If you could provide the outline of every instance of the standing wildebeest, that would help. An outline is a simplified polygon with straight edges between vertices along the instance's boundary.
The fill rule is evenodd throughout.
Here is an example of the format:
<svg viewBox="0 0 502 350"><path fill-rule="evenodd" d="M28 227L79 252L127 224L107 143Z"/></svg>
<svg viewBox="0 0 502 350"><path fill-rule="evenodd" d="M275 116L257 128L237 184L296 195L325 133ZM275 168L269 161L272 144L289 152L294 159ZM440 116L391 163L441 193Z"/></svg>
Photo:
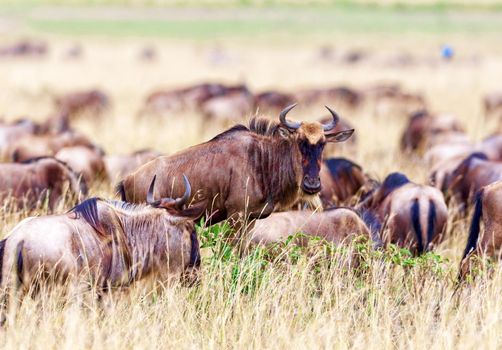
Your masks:
<svg viewBox="0 0 502 350"><path fill-rule="evenodd" d="M252 119L249 128L239 124L207 142L187 149L171 156L159 157L141 167L122 181L118 187L123 199L132 202L141 202L145 200L148 188L147 178L151 178L157 174L160 180L157 189L158 195L164 197L172 193L180 193L180 184L175 181L185 174L190 177L195 193L193 203L204 203L211 223L215 223L240 214L250 218L266 217L275 210L289 208L303 196L309 197L318 193L322 189L319 174L322 157L322 152L326 142L341 142L350 137L354 130L347 130L334 134L326 134L335 127L338 120L337 114L330 110L333 117L331 123L324 125L317 122L291 122L286 119L286 115L296 105L292 105L280 112L279 123L267 119L259 118Z"/></svg>
<svg viewBox="0 0 502 350"><path fill-rule="evenodd" d="M343 204L348 205L350 202L368 181L367 177L360 166L349 160L344 158L330 158L323 161L320 172L322 187L320 194L320 197L324 208L330 207L330 206Z"/></svg>
<svg viewBox="0 0 502 350"><path fill-rule="evenodd" d="M196 272L200 264L199 246L192 217L200 215L200 208L182 209L190 196L190 185L185 176L184 181L186 188L183 197L177 199L165 198L154 200L153 195L154 177L150 187L147 198L148 205L135 205L127 203L97 198L88 199L64 214L27 218L15 227L0 244L0 292L12 287L12 283L19 284L26 290L49 277L54 282L63 282L70 279L76 281L78 277L91 280L98 290L129 285L133 282L152 275L163 281L167 281L186 272Z"/></svg>
<svg viewBox="0 0 502 350"><path fill-rule="evenodd" d="M502 181L498 181L484 187L476 194L475 207L472 218L468 240L463 255L460 272L461 278L471 271L471 258L475 256L484 256L495 259L500 259L500 249L502 246L502 222L501 218L502 208ZM481 221L483 221L484 227L484 231L481 235Z"/></svg>
<svg viewBox="0 0 502 350"><path fill-rule="evenodd" d="M328 210L321 212L299 211L293 211L274 213L264 219L256 220L254 226L250 231L250 243L267 245L281 241L297 233L302 233L309 236L320 237L330 242L339 243L349 240L358 236L364 236L371 239L370 231L364 222L355 211L347 208L337 208Z"/></svg>
<svg viewBox="0 0 502 350"><path fill-rule="evenodd" d="M21 138L28 135L32 135L38 130L38 125L31 121L26 119L22 119L11 123L5 123L2 121L0 121L0 158L7 156L7 152L12 145L14 143Z"/></svg>
<svg viewBox="0 0 502 350"><path fill-rule="evenodd" d="M373 220L369 226L373 229L380 229L383 235L382 241L386 243L393 243L403 247L408 247L420 254L430 249L432 245L439 241L446 225L447 219L447 208L442 193L435 188L413 183L404 175L400 173L391 173L381 185L368 194L358 207L365 217Z"/></svg>
<svg viewBox="0 0 502 350"><path fill-rule="evenodd" d="M152 150L146 149L137 151L129 155L105 155L104 158L108 179L112 181L117 181L134 171L142 165L162 155L161 153Z"/></svg>
<svg viewBox="0 0 502 350"><path fill-rule="evenodd" d="M492 92L494 93L487 94L483 99L483 103L486 115L496 115L494 114L502 115L502 92Z"/></svg>
<svg viewBox="0 0 502 350"><path fill-rule="evenodd" d="M76 196L81 192L85 195L87 190L84 182L80 180L76 174L64 163L50 157L43 157L30 160L23 163L6 163L0 164L0 200L4 200L8 198L13 198L21 207L24 201L29 207L33 207L47 196L49 208L53 209L64 194L66 184L69 184L68 188L69 192L72 196Z"/></svg>
<svg viewBox="0 0 502 350"><path fill-rule="evenodd" d="M272 90L259 93L255 96L255 106L257 110L261 113L265 113L276 112L280 111L286 107L294 102L294 96L291 94L290 94Z"/></svg>

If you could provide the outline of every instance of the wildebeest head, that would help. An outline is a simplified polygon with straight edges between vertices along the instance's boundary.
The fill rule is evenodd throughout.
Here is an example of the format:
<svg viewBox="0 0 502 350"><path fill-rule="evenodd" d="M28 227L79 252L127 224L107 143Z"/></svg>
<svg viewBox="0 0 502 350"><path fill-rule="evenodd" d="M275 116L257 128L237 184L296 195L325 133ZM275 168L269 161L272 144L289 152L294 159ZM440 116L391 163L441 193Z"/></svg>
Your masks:
<svg viewBox="0 0 502 350"><path fill-rule="evenodd" d="M327 142L341 142L346 140L353 134L354 129L345 130L337 133L328 133L333 130L340 118L335 111L326 106L334 119L328 124L322 124L318 122L293 122L286 119L287 113L296 106L296 103L285 108L280 114L280 124L278 128L279 136L290 139L297 144L301 155L302 172L301 189L307 194L316 194L321 190L320 171L323 150Z"/></svg>

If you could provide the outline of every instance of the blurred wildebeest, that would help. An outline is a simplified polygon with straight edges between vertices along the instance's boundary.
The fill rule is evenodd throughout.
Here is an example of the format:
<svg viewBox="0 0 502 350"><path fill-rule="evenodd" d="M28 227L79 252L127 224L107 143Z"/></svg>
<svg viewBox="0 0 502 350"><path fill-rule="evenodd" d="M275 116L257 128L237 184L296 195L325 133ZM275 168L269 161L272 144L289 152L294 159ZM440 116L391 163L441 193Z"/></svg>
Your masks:
<svg viewBox="0 0 502 350"><path fill-rule="evenodd" d="M365 89L362 93L366 101L371 101L374 106L376 114L380 116L395 115L399 116L408 114L418 110L423 110L426 106L425 98L420 94L403 91L399 85L395 84L380 84Z"/></svg>
<svg viewBox="0 0 502 350"><path fill-rule="evenodd" d="M104 158L107 173L108 177L111 181L115 181L119 180L134 171L142 165L162 155L161 153L152 150L147 149L134 152L129 155L105 155Z"/></svg>
<svg viewBox="0 0 502 350"><path fill-rule="evenodd" d="M502 116L502 92L494 92L489 94L488 94L483 98L483 102L486 115L491 116L493 115Z"/></svg>
<svg viewBox="0 0 502 350"><path fill-rule="evenodd" d="M245 85L230 88L222 95L211 98L204 102L200 107L202 114L209 120L218 120L226 122L237 122L243 119L248 115L252 113L254 108L254 95L249 91Z"/></svg>
<svg viewBox="0 0 502 350"><path fill-rule="evenodd" d="M36 132L38 127L36 123L26 119L22 119L9 123L5 123L0 120L0 158L3 158L7 156L7 153L13 143L25 136L32 135Z"/></svg>
<svg viewBox="0 0 502 350"><path fill-rule="evenodd" d="M292 104L295 100L293 95L287 93L271 90L258 93L255 97L255 108L261 113L274 113L279 111Z"/></svg>
<svg viewBox="0 0 502 350"><path fill-rule="evenodd" d="M64 214L27 218L17 225L7 237L0 242L0 291L5 292L16 284L21 286L23 291L27 291L43 282L62 283L66 281L77 282L81 279L90 280L99 293L110 288L127 286L136 281L151 276L163 282L167 282L184 274L197 272L200 265L199 246L194 227L193 217L200 215L197 208L182 208L190 196L190 185L185 179L186 191L182 198L175 199L165 198L154 200L150 189L147 205L137 205L98 198L88 199Z"/></svg>
<svg viewBox="0 0 502 350"><path fill-rule="evenodd" d="M469 235L461 264L460 272L460 276L463 277L471 271L471 264L473 257L486 257L498 260L500 259L500 249L502 246L502 221L501 217L502 209L502 181L498 181L484 187L476 194L475 207L472 218ZM481 221L483 221L484 227L484 231L481 235Z"/></svg>
<svg viewBox="0 0 502 350"><path fill-rule="evenodd" d="M13 199L19 207L25 206L32 208L40 202L48 199L48 207L53 210L61 198L66 194L76 197L81 193L86 196L87 189L84 181L80 179L76 173L63 162L51 157L43 157L29 160L23 163L4 163L0 164L0 199L3 201L9 198ZM68 189L68 193L65 193L65 189Z"/></svg>
<svg viewBox="0 0 502 350"><path fill-rule="evenodd" d="M97 117L110 106L110 101L107 95L103 92L99 90L94 89L90 90L73 92L55 97L54 101L55 109L69 118L72 119L84 113L93 117Z"/></svg>
<svg viewBox="0 0 502 350"><path fill-rule="evenodd" d="M23 40L16 43L2 47L0 47L0 56L13 57L21 57L38 56L42 56L46 54L48 50L46 43L42 42L27 40Z"/></svg>
<svg viewBox="0 0 502 350"><path fill-rule="evenodd" d="M477 152L472 154L463 160L452 173L449 184L447 184L448 190L452 196L463 209L467 209L473 195L479 191L483 187L491 183L502 180L502 162L490 161L484 153Z"/></svg>
<svg viewBox="0 0 502 350"><path fill-rule="evenodd" d="M295 99L307 105L320 104L333 104L340 105L351 108L354 108L359 106L363 100L361 93L352 88L341 86L340 87L320 88L301 90L294 94Z"/></svg>
<svg viewBox="0 0 502 350"><path fill-rule="evenodd" d="M362 188L367 184L369 180L359 165L345 158L330 158L323 161L321 166L320 175L322 187L320 194L320 198L324 208L330 207L334 205L350 205L352 201Z"/></svg>
<svg viewBox="0 0 502 350"><path fill-rule="evenodd" d="M380 231L382 235L382 241L386 244L390 243L409 248L414 252L419 254L428 251L435 244L439 242L445 230L447 219L447 208L442 194L438 189L428 186L415 184L404 175L400 173L392 173L385 179L383 183L372 191L368 192L365 199L357 206L371 229Z"/></svg>
<svg viewBox="0 0 502 350"><path fill-rule="evenodd" d="M255 221L254 226L250 231L249 236L249 240L251 244L258 244L267 245L279 242L297 233L302 233L308 236L319 237L327 241L337 243L346 243L356 237L363 236L372 239L369 229L356 212L347 208L333 208L321 212L299 211L293 211L273 213L267 218ZM300 238L297 243L301 245L308 243L307 240Z"/></svg>
<svg viewBox="0 0 502 350"><path fill-rule="evenodd" d="M54 156L58 151L64 147L68 147L80 145L93 149L96 147L88 138L81 134L73 131L67 131L59 134L29 135L24 137L13 143L8 151L8 153L13 161L20 162L33 158L44 156Z"/></svg>
<svg viewBox="0 0 502 350"><path fill-rule="evenodd" d="M83 49L81 45L79 44L75 44L66 49L66 50L64 53L64 58L73 60L76 59L81 58L83 55Z"/></svg>
<svg viewBox="0 0 502 350"><path fill-rule="evenodd" d="M139 54L139 59L146 62L151 62L155 60L157 56L157 52L154 46L150 46L150 45L142 48Z"/></svg>
<svg viewBox="0 0 502 350"><path fill-rule="evenodd" d="M465 135L463 127L459 123L454 117L447 115L434 116L424 110L411 113L408 124L405 129L401 138L401 149L404 151L416 151L423 147L436 145L442 143L456 143L461 138L463 142L469 142Z"/></svg>
<svg viewBox="0 0 502 350"><path fill-rule="evenodd" d="M141 167L122 181L118 187L123 199L132 202L141 202L145 200L149 184L144 180L156 175L160 176L157 191L160 196L166 196L171 193L180 193L180 183L175 181L184 173L190 177L195 193L193 203L204 203L209 214L207 218L214 223L233 217L242 215L251 219L265 217L275 210L288 209L302 197L308 198L320 192L321 186L319 174L324 146L328 142L340 142L349 138L354 130L347 130L334 134L328 134L337 124L339 117L335 112L331 111L333 118L329 124L324 125L317 122L294 122L286 120L286 115L295 105L285 108L280 114L280 123L264 118L255 118L251 120L249 127L238 125L222 133L205 143L195 146L171 156L159 157Z"/></svg>
<svg viewBox="0 0 502 350"><path fill-rule="evenodd" d="M106 166L103 158L104 154L100 149L77 145L77 146L64 147L57 152L54 157L64 162L74 170L78 174L82 176L88 184L98 181L106 180L107 178Z"/></svg>
<svg viewBox="0 0 502 350"><path fill-rule="evenodd" d="M358 63L365 59L369 57L368 53L360 49L351 49L343 55L341 59L343 63L349 64L353 64Z"/></svg>
<svg viewBox="0 0 502 350"><path fill-rule="evenodd" d="M202 83L191 86L164 91L160 90L152 93L147 97L140 114L170 112L177 112L185 109L192 110L198 110L203 103L214 97L223 95L227 90L227 86L217 83Z"/></svg>

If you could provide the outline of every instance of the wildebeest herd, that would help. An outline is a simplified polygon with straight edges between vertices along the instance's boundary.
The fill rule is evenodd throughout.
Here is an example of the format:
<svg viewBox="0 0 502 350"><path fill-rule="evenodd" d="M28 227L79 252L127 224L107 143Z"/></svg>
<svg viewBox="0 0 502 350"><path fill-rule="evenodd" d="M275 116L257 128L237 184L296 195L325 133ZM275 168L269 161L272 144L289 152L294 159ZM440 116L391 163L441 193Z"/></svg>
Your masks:
<svg viewBox="0 0 502 350"><path fill-rule="evenodd" d="M105 93L95 90L73 93L54 99L55 112L41 124L26 119L0 123L0 151L5 163L0 164L0 194L2 201L11 201L17 208L32 208L45 203L53 212L62 199L70 199L78 204L66 212L24 219L0 243L0 284L4 298L14 287L26 290L42 281L61 282L77 280L76 276L86 276L100 290L127 285L146 276L162 279L197 277L201 259L195 225L203 216L209 226L226 220L234 228L232 242L242 248L275 243L299 232L344 245L362 234L379 250L393 243L418 255L433 249L445 236L449 215L466 216L473 209L472 222L461 266L461 278L469 272L474 256L497 257L502 244L502 223L497 212L502 199L502 134L496 134L473 144L458 120L448 115L437 115L427 111L424 98L392 85L376 86L363 91L342 87L311 89L288 93L273 91L254 93L246 86L204 83L182 88L155 92L148 97L138 117L165 112L174 113L189 109L198 111L209 119L220 118L228 122L255 113L247 125L237 124L207 141L171 155L143 149L128 155L108 155L85 136L71 127L74 120L83 114L97 118L111 103ZM337 103L355 108L368 99L379 102L375 106L396 106L410 117L401 139L402 153L426 158L430 172L429 184L414 183L404 174L395 171L379 181L366 174L361 166L348 159L322 157L327 144L349 141L355 130L331 108L326 106L329 116L313 121L294 121L295 101L305 104ZM98 181L114 182L120 199L86 198L89 184ZM487 99L487 114L502 110L502 98L496 101L491 94ZM259 115L256 111L266 111L268 116Z"/></svg>

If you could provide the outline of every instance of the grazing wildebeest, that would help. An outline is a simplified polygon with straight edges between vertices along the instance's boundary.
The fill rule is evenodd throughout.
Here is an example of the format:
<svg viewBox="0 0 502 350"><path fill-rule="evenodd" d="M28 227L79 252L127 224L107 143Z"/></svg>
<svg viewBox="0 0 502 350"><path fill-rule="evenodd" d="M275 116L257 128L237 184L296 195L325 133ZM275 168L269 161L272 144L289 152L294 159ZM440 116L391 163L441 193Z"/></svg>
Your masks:
<svg viewBox="0 0 502 350"><path fill-rule="evenodd" d="M74 170L78 174L82 176L88 184L98 181L107 179L106 165L103 159L103 153L100 149L81 146L73 146L69 147L64 147L57 152L54 157L64 162Z"/></svg>
<svg viewBox="0 0 502 350"><path fill-rule="evenodd" d="M61 149L65 147L78 146L76 145L83 146L94 149L95 145L85 136L79 133L72 131L64 131L66 132L56 134L28 135L13 143L8 151L12 161L19 162L38 157L47 156L53 156Z"/></svg>
<svg viewBox="0 0 502 350"><path fill-rule="evenodd" d="M371 235L367 226L355 211L347 208L338 208L334 209L329 209L322 212L298 211L293 211L273 213L267 218L255 221L254 227L249 231L249 240L251 244L259 244L266 245L278 242L287 238L297 233L302 233L309 236L320 237L330 242L339 243L346 242L358 236L364 236L371 239ZM297 243L307 243L301 240Z"/></svg>
<svg viewBox="0 0 502 350"><path fill-rule="evenodd" d="M452 196L461 205L463 209L467 209L469 203L472 196L476 193L483 187L489 184L502 179L502 163L488 160L487 156L483 153L476 152L470 155L461 162L453 172L450 178L450 182L447 186L448 190Z"/></svg>
<svg viewBox="0 0 502 350"><path fill-rule="evenodd" d="M33 207L40 201L48 199L49 208L53 209L65 193L66 185L68 188L69 194L76 197L79 193L86 195L87 190L84 181L80 180L77 174L64 163L56 159L49 157L43 157L30 160L23 163L4 163L0 164L0 200L5 200L11 197L21 208L24 204L29 207Z"/></svg>
<svg viewBox="0 0 502 350"><path fill-rule="evenodd" d="M409 248L414 252L419 254L427 251L440 240L445 228L447 220L447 208L442 194L438 189L428 186L415 184L404 175L400 173L392 173L385 179L383 183L367 195L362 202L358 205L358 209L365 218L371 218L373 222L368 222L371 229L376 229L382 231L382 242L386 243L392 243Z"/></svg>
<svg viewBox="0 0 502 350"><path fill-rule="evenodd" d="M144 202L149 185L145 179L158 175L159 179L157 190L159 196L165 197L172 193L175 195L180 193L180 184L175 180L181 178L182 173L190 177L195 192L192 201L205 204L211 224L233 217L241 215L251 219L267 216L275 210L288 209L302 197L310 197L322 190L319 174L322 157L322 152L326 142L340 142L349 138L355 130L347 130L334 134L326 134L335 127L339 116L332 110L333 119L329 124L323 125L317 122L294 122L286 120L286 115L295 105L285 108L280 114L280 123L264 118L255 118L251 120L249 128L239 124L207 142L187 149L171 156L159 157L144 165L128 176L119 184L118 189L124 201L135 202Z"/></svg>
<svg viewBox="0 0 502 350"><path fill-rule="evenodd" d="M388 85L382 84L367 88L363 92L365 100L370 101L373 103L377 115L385 116L386 115L407 115L411 112L424 109L426 105L425 98L420 94L407 92L403 91L399 85L391 84Z"/></svg>
<svg viewBox="0 0 502 350"><path fill-rule="evenodd" d="M295 98L303 103L307 105L317 104L321 103L326 104L333 104L342 105L351 108L359 106L363 99L363 97L359 92L352 88L343 86L339 87L320 88L301 90L295 93Z"/></svg>
<svg viewBox="0 0 502 350"><path fill-rule="evenodd" d="M94 90L72 92L67 94L56 97L54 100L56 110L67 114L70 119L78 116L83 113L87 113L92 116L95 117L99 116L102 112L110 106L110 102L108 96L103 92L99 90L93 89Z"/></svg>
<svg viewBox="0 0 502 350"><path fill-rule="evenodd" d="M162 155L161 153L152 150L146 149L137 151L129 155L105 155L104 158L108 179L112 181L117 181L121 179L134 171L142 165Z"/></svg>
<svg viewBox="0 0 502 350"><path fill-rule="evenodd" d="M322 188L320 193L320 197L324 208L330 207L334 205L349 205L350 203L361 189L368 181L368 179L359 165L345 158L330 158L323 161L320 172Z"/></svg>
<svg viewBox="0 0 502 350"><path fill-rule="evenodd" d="M186 187L184 195L179 199L165 198L154 200L153 195L154 177L147 198L147 205L135 205L128 203L98 198L88 199L64 214L27 218L15 227L0 244L0 291L4 292L12 287L13 283L19 284L24 291L42 282L63 283L67 281L90 280L99 292L105 289L127 286L136 281L151 276L166 282L188 272L197 272L200 265L199 246L192 217L200 215L200 208L182 208L190 196L190 185L185 176L184 181Z"/></svg>
<svg viewBox="0 0 502 350"><path fill-rule="evenodd" d="M460 276L463 277L471 271L471 259L476 256L481 257L483 256L499 260L502 246L502 222L501 218L502 208L502 181L498 181L484 187L476 194L475 205L466 247L463 254L460 271ZM484 232L481 234L481 221L484 225Z"/></svg>

